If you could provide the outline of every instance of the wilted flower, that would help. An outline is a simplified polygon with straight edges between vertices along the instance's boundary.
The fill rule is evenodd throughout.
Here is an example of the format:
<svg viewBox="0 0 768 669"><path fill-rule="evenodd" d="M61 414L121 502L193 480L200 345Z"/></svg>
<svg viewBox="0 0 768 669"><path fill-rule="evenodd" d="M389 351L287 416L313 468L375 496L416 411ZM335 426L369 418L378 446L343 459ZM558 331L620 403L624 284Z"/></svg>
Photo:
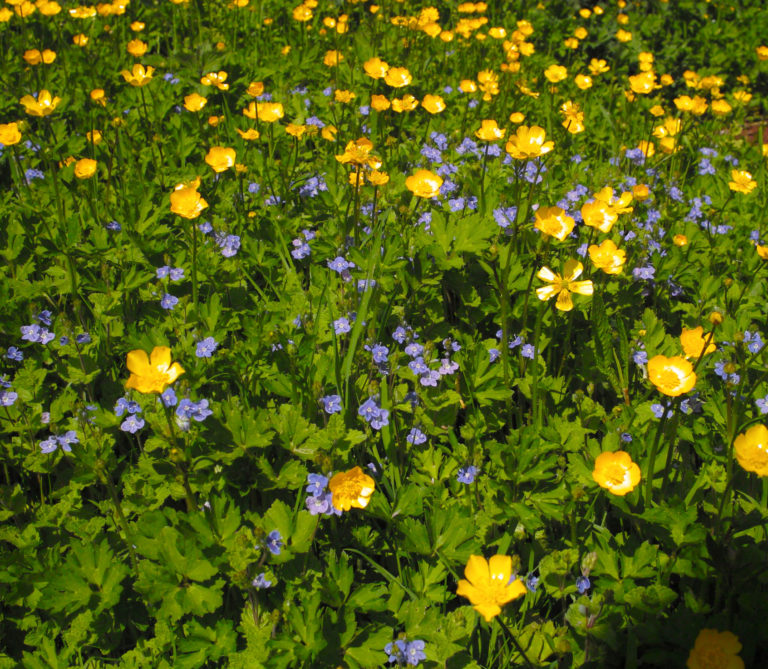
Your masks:
<svg viewBox="0 0 768 669"><path fill-rule="evenodd" d="M347 511L351 508L364 508L368 505L371 496L375 490L375 480L364 473L360 467L356 466L348 471L335 474L329 481L328 486L332 496L332 503L334 507L343 511Z"/></svg>
<svg viewBox="0 0 768 669"><path fill-rule="evenodd" d="M406 186L412 193L418 197L429 198L435 198L439 193L444 180L441 177L426 169L420 169L410 176L406 178Z"/></svg>
<svg viewBox="0 0 768 669"><path fill-rule="evenodd" d="M515 578L512 572L512 557L507 555L494 555L489 560L477 555L470 555L464 573L465 578L458 582L457 594L469 599L475 609L489 622L501 612L501 607L511 601L525 594L526 588L522 580Z"/></svg>
<svg viewBox="0 0 768 669"><path fill-rule="evenodd" d="M171 348L163 346L155 346L149 357L144 350L133 350L127 354L127 365L131 375L125 385L128 390L132 388L142 393L162 393L168 385L172 384L185 371L178 362L171 363Z"/></svg>
<svg viewBox="0 0 768 669"><path fill-rule="evenodd" d="M615 495L623 496L632 491L639 484L641 477L641 473L637 464L633 462L629 454L623 451L601 453L596 459L592 477L599 485Z"/></svg>
<svg viewBox="0 0 768 669"><path fill-rule="evenodd" d="M737 636L729 631L720 632L714 629L701 629L695 641L694 647L690 652L686 664L687 669L745 669L745 663L738 655L742 647Z"/></svg>
<svg viewBox="0 0 768 669"><path fill-rule="evenodd" d="M768 477L768 428L761 424L756 424L734 439L734 452L737 460L743 469L757 474L762 477Z"/></svg>
<svg viewBox="0 0 768 669"><path fill-rule="evenodd" d="M695 386L697 378L691 363L682 356L667 357L662 355L656 355L648 361L648 371L649 379L658 390L665 395L675 397L683 394L689 391Z"/></svg>
<svg viewBox="0 0 768 669"><path fill-rule="evenodd" d="M564 264L562 277L547 267L541 268L537 274L538 278L551 284L536 289L537 297L544 302L557 295L556 308L563 311L569 311L573 309L573 302L571 296L571 292L583 295L592 295L594 290L592 280L575 281L581 274L583 270L583 265L575 259L570 259Z"/></svg>

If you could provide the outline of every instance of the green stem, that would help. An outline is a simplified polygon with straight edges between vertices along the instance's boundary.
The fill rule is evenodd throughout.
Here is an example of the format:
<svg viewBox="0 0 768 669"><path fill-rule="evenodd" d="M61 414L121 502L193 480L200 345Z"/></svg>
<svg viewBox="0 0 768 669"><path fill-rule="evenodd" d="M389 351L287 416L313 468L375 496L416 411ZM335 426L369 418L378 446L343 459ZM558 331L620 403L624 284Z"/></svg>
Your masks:
<svg viewBox="0 0 768 669"><path fill-rule="evenodd" d="M527 666L533 669L534 666L528 658L524 651L517 640L509 629L503 621L497 615L497 620L499 624L511 641Z"/></svg>
<svg viewBox="0 0 768 669"><path fill-rule="evenodd" d="M670 413L673 403L669 402L665 407L664 412L659 423L651 450L646 478L645 504L648 508L651 502L653 485L653 478L655 467L655 461L658 451L661 436Z"/></svg>

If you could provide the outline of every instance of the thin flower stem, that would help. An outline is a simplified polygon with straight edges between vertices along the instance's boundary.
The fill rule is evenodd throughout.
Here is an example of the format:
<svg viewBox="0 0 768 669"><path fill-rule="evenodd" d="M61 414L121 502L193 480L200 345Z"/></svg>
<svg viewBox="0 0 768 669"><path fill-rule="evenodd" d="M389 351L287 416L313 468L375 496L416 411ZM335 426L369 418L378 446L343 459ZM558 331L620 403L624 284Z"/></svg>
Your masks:
<svg viewBox="0 0 768 669"><path fill-rule="evenodd" d="M533 668L534 666L528 658L523 649L515 637L500 617L496 617L497 620L502 629L507 635L527 666Z"/></svg>
<svg viewBox="0 0 768 669"><path fill-rule="evenodd" d="M666 405L658 426L652 447L649 460L648 469L646 475L645 506L649 507L652 499L653 481L653 477L655 465L655 460L657 455L661 437L667 420L670 414L670 410L673 406L674 402L668 402Z"/></svg>

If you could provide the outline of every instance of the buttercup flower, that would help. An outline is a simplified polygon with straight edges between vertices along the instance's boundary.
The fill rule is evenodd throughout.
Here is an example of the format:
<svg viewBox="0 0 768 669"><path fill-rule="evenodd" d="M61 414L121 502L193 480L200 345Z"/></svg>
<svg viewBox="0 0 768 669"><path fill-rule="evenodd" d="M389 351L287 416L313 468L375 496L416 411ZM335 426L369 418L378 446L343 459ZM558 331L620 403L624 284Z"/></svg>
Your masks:
<svg viewBox="0 0 768 669"><path fill-rule="evenodd" d="M283 105L281 103L269 102L258 102L256 105L256 113L260 121L269 123L274 122L284 117Z"/></svg>
<svg viewBox="0 0 768 669"><path fill-rule="evenodd" d="M567 78L568 74L567 69L563 66L553 64L548 67L544 72L545 78L552 83L557 83Z"/></svg>
<svg viewBox="0 0 768 669"><path fill-rule="evenodd" d="M21 141L22 136L17 123L15 122L4 124L0 124L0 144L7 146L15 145Z"/></svg>
<svg viewBox="0 0 768 669"><path fill-rule="evenodd" d="M564 311L569 311L573 309L573 302L571 296L571 292L583 295L592 295L594 290L592 280L575 281L581 274L583 270L583 265L575 259L570 259L564 264L562 277L546 266L541 268L537 274L538 278L549 283L549 285L537 288L536 293L539 300L546 301L557 295L556 309Z"/></svg>
<svg viewBox="0 0 768 669"><path fill-rule="evenodd" d="M549 152L554 148L554 141L545 141L546 137L546 131L542 128L538 126L533 126L529 127L523 125L518 127L515 135L511 135L506 145L506 151L514 158L520 160L526 160L540 156Z"/></svg>
<svg viewBox="0 0 768 669"><path fill-rule="evenodd" d="M207 98L204 97L196 93L193 93L184 97L184 108L191 112L196 112L201 110L207 103Z"/></svg>
<svg viewBox="0 0 768 669"><path fill-rule="evenodd" d="M535 227L544 233L562 241L571 233L575 225L575 221L572 217L568 216L564 210L556 206L551 207L540 207L535 213Z"/></svg>
<svg viewBox="0 0 768 669"><path fill-rule="evenodd" d="M683 357L677 356L668 358L662 355L656 355L647 362L649 379L658 390L665 395L675 397L688 392L695 386L697 378L691 363Z"/></svg>
<svg viewBox="0 0 768 669"><path fill-rule="evenodd" d="M698 359L702 353L708 354L713 352L717 349L715 345L711 340L704 351L708 337L703 336L703 327L699 326L693 329L689 329L683 328L680 339L686 358L691 358Z"/></svg>
<svg viewBox="0 0 768 669"><path fill-rule="evenodd" d="M496 121L492 119L486 119L481 121L481 127L475 132L475 136L484 141L496 141L501 139L504 137L506 130L499 127Z"/></svg>
<svg viewBox="0 0 768 669"><path fill-rule="evenodd" d="M177 362L171 363L171 348L163 346L155 347L149 357L144 350L133 350L127 354L127 366L131 374L125 385L126 389L134 389L142 393L161 393L185 371Z"/></svg>
<svg viewBox="0 0 768 669"><path fill-rule="evenodd" d="M380 164L378 157L370 154L373 149L373 143L365 137L362 137L347 143L344 153L335 156L337 161L343 164L351 164L357 166L367 165L374 167Z"/></svg>
<svg viewBox="0 0 768 669"><path fill-rule="evenodd" d="M406 86L412 82L412 76L408 69L404 67L393 67L388 69L384 78L385 82L390 86L394 88L400 88Z"/></svg>
<svg viewBox="0 0 768 669"><path fill-rule="evenodd" d="M753 180L751 173L745 170L732 170L731 175L732 180L729 184L729 188L733 191L748 194L757 187L757 182Z"/></svg>
<svg viewBox="0 0 768 669"><path fill-rule="evenodd" d="M757 474L762 477L768 476L768 428L760 423L748 429L745 433L740 434L734 441L734 452L737 460L743 469Z"/></svg>
<svg viewBox="0 0 768 669"><path fill-rule="evenodd" d="M205 156L205 162L217 173L223 172L235 165L236 153L233 148L216 146L211 148Z"/></svg>
<svg viewBox="0 0 768 669"><path fill-rule="evenodd" d="M367 75L375 79L383 78L387 73L389 69L389 65L377 56L366 61L363 66Z"/></svg>
<svg viewBox="0 0 768 669"><path fill-rule="evenodd" d="M201 77L200 83L205 86L213 86L222 91L227 91L229 88L229 84L225 83L229 74L223 71L218 72L210 72Z"/></svg>
<svg viewBox="0 0 768 669"><path fill-rule="evenodd" d="M592 477L599 486L606 489L614 495L623 496L632 491L639 484L641 477L641 473L637 464L633 462L629 454L623 451L601 453L596 459Z"/></svg>
<svg viewBox="0 0 768 669"><path fill-rule="evenodd" d="M426 94L422 100L421 104L424 109L431 114L436 114L445 110L446 106L444 100L441 96Z"/></svg>
<svg viewBox="0 0 768 669"><path fill-rule="evenodd" d="M208 204L197 190L200 184L199 178L193 181L194 182L178 184L170 196L171 211L185 218L192 219L197 218L203 209L207 208Z"/></svg>
<svg viewBox="0 0 768 669"><path fill-rule="evenodd" d="M690 652L685 666L689 669L745 669L745 663L738 655L742 647L737 636L729 631L720 632L714 629L701 629L695 641L694 647Z"/></svg>
<svg viewBox="0 0 768 669"><path fill-rule="evenodd" d="M598 246L593 244L588 247L588 253L593 264L607 274L614 275L621 273L624 264L626 260L626 252L617 248L614 241L606 239Z"/></svg>
<svg viewBox="0 0 768 669"><path fill-rule="evenodd" d="M432 198L437 196L443 183L443 179L439 176L426 169L420 169L406 179L405 185L416 197Z"/></svg>
<svg viewBox="0 0 768 669"><path fill-rule="evenodd" d="M97 161L89 158L84 158L76 161L74 172L75 176L79 179L86 179L90 178L95 174L97 167Z"/></svg>
<svg viewBox="0 0 768 669"><path fill-rule="evenodd" d="M20 102L24 107L27 114L40 117L46 116L50 114L54 111L61 100L58 96L53 97L49 91L43 89L34 97L30 95L26 95L21 98Z"/></svg>
<svg viewBox="0 0 768 669"><path fill-rule="evenodd" d="M470 600L475 610L479 613L489 622L501 612L501 607L526 593L526 587L521 579L514 578L512 571L512 558L507 555L494 555L488 560L481 556L471 554L465 567L464 573L465 579L461 579L458 583L457 594Z"/></svg>
<svg viewBox="0 0 768 669"><path fill-rule="evenodd" d="M150 66L145 67L138 63L133 65L132 71L122 70L121 73L126 82L135 87L141 87L149 83L152 79L154 68Z"/></svg>
<svg viewBox="0 0 768 669"><path fill-rule="evenodd" d="M126 49L129 54L135 57L140 57L144 55L148 48L148 44L139 39L135 39L129 41L126 46Z"/></svg>
<svg viewBox="0 0 768 669"><path fill-rule="evenodd" d="M348 471L335 474L329 481L328 486L332 494L332 503L335 508L346 512L351 508L366 508L375 489L375 480L364 473L360 467L356 466Z"/></svg>

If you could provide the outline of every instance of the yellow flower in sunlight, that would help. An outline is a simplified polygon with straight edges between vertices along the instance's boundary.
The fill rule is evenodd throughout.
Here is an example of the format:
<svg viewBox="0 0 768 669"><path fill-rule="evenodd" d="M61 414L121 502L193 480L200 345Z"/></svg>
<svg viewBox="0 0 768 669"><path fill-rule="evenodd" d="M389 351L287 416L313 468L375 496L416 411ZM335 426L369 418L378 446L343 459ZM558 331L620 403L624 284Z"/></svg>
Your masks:
<svg viewBox="0 0 768 669"><path fill-rule="evenodd" d="M390 108L391 104L389 100L383 95L373 94L371 97L371 106L374 110L379 112L384 111Z"/></svg>
<svg viewBox="0 0 768 669"><path fill-rule="evenodd" d="M125 389L134 389L142 393L161 393L181 375L186 372L177 361L171 364L171 348L163 346L155 346L149 357L144 350L133 350L127 354L127 366L131 374L125 385Z"/></svg>
<svg viewBox="0 0 768 669"><path fill-rule="evenodd" d="M251 82L246 90L247 94L252 97L258 97L264 93L264 86L263 82Z"/></svg>
<svg viewBox="0 0 768 669"><path fill-rule="evenodd" d="M250 128L244 131L238 128L235 129L241 137L243 139L247 141L252 141L257 139L260 137L260 133L255 128Z"/></svg>
<svg viewBox="0 0 768 669"><path fill-rule="evenodd" d="M368 180L371 185L376 186L380 186L384 185L388 183L390 179L389 175L385 172L382 172L377 170L373 170L368 176Z"/></svg>
<svg viewBox="0 0 768 669"><path fill-rule="evenodd" d="M344 59L343 54L336 50L328 50L325 54L323 62L326 67L334 67L340 64Z"/></svg>
<svg viewBox="0 0 768 669"><path fill-rule="evenodd" d="M412 82L412 76L408 69L404 67L390 67L388 70L383 80L390 86L394 88L400 88L406 86Z"/></svg>
<svg viewBox="0 0 768 669"><path fill-rule="evenodd" d="M757 424L738 436L734 441L734 453L741 467L747 471L753 472L762 477L768 476L768 428L761 424Z"/></svg>
<svg viewBox="0 0 768 669"><path fill-rule="evenodd" d="M484 141L496 141L501 139L504 137L506 130L499 127L496 121L491 119L486 119L481 121L481 127L475 131L475 137Z"/></svg>
<svg viewBox="0 0 768 669"><path fill-rule="evenodd" d="M639 483L641 479L641 473L637 464L633 462L629 454L624 451L603 452L596 458L592 478L601 487L618 496L624 496L633 490Z"/></svg>
<svg viewBox="0 0 768 669"><path fill-rule="evenodd" d="M731 175L732 181L729 182L729 187L732 191L747 194L749 193L757 187L757 182L752 178L752 174L745 170L732 170Z"/></svg>
<svg viewBox="0 0 768 669"><path fill-rule="evenodd" d="M535 227L543 233L554 237L560 241L564 241L572 231L575 225L575 221L572 217L568 216L562 208L555 206L550 207L540 207L535 213Z"/></svg>
<svg viewBox="0 0 768 669"><path fill-rule="evenodd" d="M424 96L421 104L424 109L431 114L436 114L445 110L446 106L444 99L441 96L428 94Z"/></svg>
<svg viewBox="0 0 768 669"><path fill-rule="evenodd" d="M333 506L342 511L347 511L353 508L366 508L375 489L375 480L364 473L361 467L357 466L347 471L338 473L331 477L327 485L332 495L331 500Z"/></svg>
<svg viewBox="0 0 768 669"><path fill-rule="evenodd" d="M236 158L236 152L233 148L216 146L209 150L205 157L205 162L217 173L221 173L234 166Z"/></svg>
<svg viewBox="0 0 768 669"><path fill-rule="evenodd" d="M289 123L285 126L285 130L287 134L294 137L298 139L302 137L307 130L307 126L305 125Z"/></svg>
<svg viewBox="0 0 768 669"><path fill-rule="evenodd" d="M656 75L651 69L629 77L630 89L637 94L650 94L656 87Z"/></svg>
<svg viewBox="0 0 768 669"><path fill-rule="evenodd" d="M711 110L714 115L719 116L724 116L728 114L732 111L732 107L727 101L722 99L712 101L711 106Z"/></svg>
<svg viewBox="0 0 768 669"><path fill-rule="evenodd" d="M140 64L134 64L131 71L123 70L121 73L126 82L135 87L140 87L149 83L152 79L154 68L150 66L145 67Z"/></svg>
<svg viewBox="0 0 768 669"><path fill-rule="evenodd" d="M516 124L522 124L525 120L525 115L520 112L514 112L510 114L509 119L510 122Z"/></svg>
<svg viewBox="0 0 768 669"><path fill-rule="evenodd" d="M560 110L564 117L562 124L571 134L577 134L584 131L585 127L583 123L584 118L584 114L581 110L578 104L577 104L569 100L561 105Z"/></svg>
<svg viewBox="0 0 768 669"><path fill-rule="evenodd" d="M553 64L548 67L544 72L545 78L552 83L557 83L567 78L568 74L567 70L564 66Z"/></svg>
<svg viewBox="0 0 768 669"><path fill-rule="evenodd" d="M129 54L135 57L140 57L144 55L148 49L148 44L139 39L135 39L128 42L126 46L126 49Z"/></svg>
<svg viewBox="0 0 768 669"><path fill-rule="evenodd" d="M592 87L593 83L592 79L590 76L583 74L579 74L574 78L574 82L578 88L582 90L586 90Z"/></svg>
<svg viewBox="0 0 768 669"><path fill-rule="evenodd" d="M408 189L417 197L428 198L432 198L437 196L443 183L443 179L438 175L426 169L420 169L406 179L405 184Z"/></svg>
<svg viewBox="0 0 768 669"><path fill-rule="evenodd" d="M389 69L389 64L377 57L375 57L366 61L363 65L365 71L368 76L375 79L380 79L386 76Z"/></svg>
<svg viewBox="0 0 768 669"><path fill-rule="evenodd" d="M709 336L705 337L703 334L703 327L699 326L693 329L689 329L683 328L680 337L681 344L686 358L693 358L698 359L703 353L708 354L715 351L716 347L712 340L707 346L707 340Z"/></svg>
<svg viewBox="0 0 768 669"><path fill-rule="evenodd" d="M106 97L104 89L97 88L92 90L89 95L92 101L102 106L106 106Z"/></svg>
<svg viewBox="0 0 768 669"><path fill-rule="evenodd" d="M594 76L607 72L611 69L607 64L607 62L603 59L592 58L590 61L589 66L590 73Z"/></svg>
<svg viewBox="0 0 768 669"><path fill-rule="evenodd" d="M457 595L468 598L475 610L489 622L500 613L504 605L526 594L526 587L521 579L515 578L512 572L512 556L496 554L488 560L481 556L475 555L470 556L464 570L465 579L458 580Z"/></svg>
<svg viewBox="0 0 768 669"><path fill-rule="evenodd" d="M536 289L537 297L543 301L547 301L557 295L556 309L563 311L569 311L573 309L573 304L571 292L588 296L593 294L594 290L592 281L588 280L576 281L583 271L583 265L575 259L570 259L564 264L562 277L546 266L541 268L537 274L537 278L550 284Z"/></svg>
<svg viewBox="0 0 768 669"><path fill-rule="evenodd" d="M0 144L7 146L18 144L23 139L17 122L12 122L7 124L0 124Z"/></svg>
<svg viewBox="0 0 768 669"><path fill-rule="evenodd" d="M184 97L184 108L191 112L196 112L201 110L207 103L207 98L204 97L196 93L193 93Z"/></svg>
<svg viewBox="0 0 768 669"><path fill-rule="evenodd" d="M209 72L202 77L200 81L203 86L213 86L222 91L227 91L229 88L229 84L225 83L229 75L224 71L220 71L218 72Z"/></svg>
<svg viewBox="0 0 768 669"><path fill-rule="evenodd" d="M178 184L170 196L170 208L173 213L188 219L193 219L198 217L203 210L208 207L208 204L197 190L201 184L198 178L188 183Z"/></svg>
<svg viewBox="0 0 768 669"><path fill-rule="evenodd" d="M554 141L546 141L546 131L542 128L538 126L532 126L530 127L522 125L517 128L515 135L511 135L506 145L506 151L515 159L522 160L526 160L540 156L549 152L554 148Z"/></svg>
<svg viewBox="0 0 768 669"><path fill-rule="evenodd" d="M623 29L619 29L616 34L616 38L621 42L628 42L632 40L632 33Z"/></svg>
<svg viewBox="0 0 768 669"><path fill-rule="evenodd" d="M614 224L618 219L618 214L607 202L596 199L581 206L581 213L584 224L597 229L601 232L606 233L610 232Z"/></svg>
<svg viewBox="0 0 768 669"><path fill-rule="evenodd" d="M682 356L667 357L662 355L656 355L647 362L648 373L651 383L662 393L667 396L676 397L688 392L695 386L697 378L691 363Z"/></svg>
<svg viewBox="0 0 768 669"><path fill-rule="evenodd" d="M23 57L26 62L31 65L46 64L52 64L56 58L56 54L54 51L47 49L41 51L37 49L29 49L24 52Z"/></svg>
<svg viewBox="0 0 768 669"><path fill-rule="evenodd" d="M59 97L53 97L49 91L43 89L33 97L32 95L25 95L20 100L20 104L24 106L26 113L32 116L42 117L51 114L56 108L61 100Z"/></svg>
<svg viewBox="0 0 768 669"><path fill-rule="evenodd" d="M375 156L371 154L374 145L369 139L362 137L347 143L344 153L335 156L337 161L343 164L351 164L357 166L368 165L372 167L380 163L379 159Z"/></svg>
<svg viewBox="0 0 768 669"><path fill-rule="evenodd" d="M391 102L391 107L394 112L399 113L413 111L419 105L419 101L411 94L407 94L400 98L393 98Z"/></svg>
<svg viewBox="0 0 768 669"><path fill-rule="evenodd" d="M74 172L75 176L79 179L89 179L95 174L98 164L96 160L86 158L76 161Z"/></svg>
<svg viewBox="0 0 768 669"><path fill-rule="evenodd" d="M258 117L262 122L271 123L283 118L284 114L283 106L281 103L271 102L258 102L256 105L256 112Z"/></svg>
<svg viewBox="0 0 768 669"><path fill-rule="evenodd" d="M356 96L355 92L348 90L334 90L334 98L336 102L343 103L350 103Z"/></svg>
<svg viewBox="0 0 768 669"><path fill-rule="evenodd" d="M591 260L595 267L610 275L616 275L621 273L626 260L626 251L618 249L612 240L606 239L599 246L594 244L588 247L588 252Z"/></svg>

